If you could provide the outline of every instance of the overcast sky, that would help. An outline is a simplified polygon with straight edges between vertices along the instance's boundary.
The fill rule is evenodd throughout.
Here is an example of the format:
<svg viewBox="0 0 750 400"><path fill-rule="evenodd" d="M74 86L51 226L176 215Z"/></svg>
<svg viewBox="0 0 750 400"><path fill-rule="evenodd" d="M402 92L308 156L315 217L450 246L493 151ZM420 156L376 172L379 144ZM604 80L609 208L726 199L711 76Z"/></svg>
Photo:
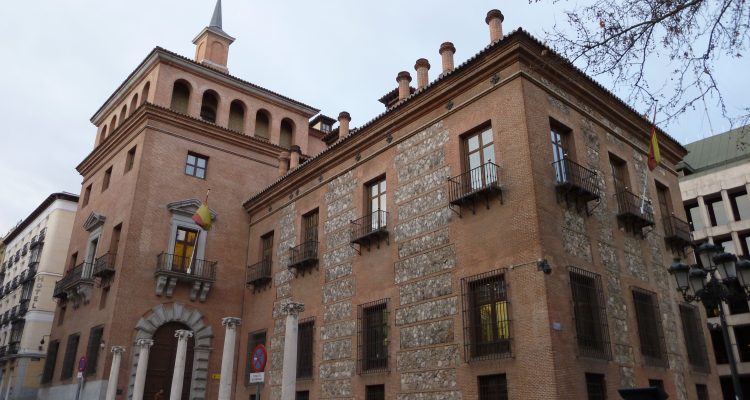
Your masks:
<svg viewBox="0 0 750 400"><path fill-rule="evenodd" d="M29 214L49 194L57 191L80 192L81 177L74 168L92 149L96 132L89 118L151 50L158 45L191 58L195 55L192 39L209 23L215 0L137 0L121 1L67 0L5 2L0 28L2 63L0 67L0 113L3 156L0 162L0 236ZM353 128L363 124L385 109L376 99L396 87L395 77L400 70L413 71L414 61L423 56L432 63L431 78L440 71L439 44L451 40L456 46L456 66L488 44L489 34L484 18L488 10L499 7L505 16L505 32L521 27L540 38L555 22L564 23L563 9L571 6L570 2L530 4L525 0L503 1L476 0L461 2L443 0L317 1L289 0L285 1L223 0L223 29L237 39L230 49L228 66L231 74L310 105L335 118L342 109L351 112ZM710 123L703 109L686 115L680 122L662 127L684 144L729 129L715 110L709 110ZM726 66L722 74L737 77L725 92L731 106L741 106L744 92L750 85L747 76L748 64ZM637 110L646 113L648 106L636 105Z"/></svg>

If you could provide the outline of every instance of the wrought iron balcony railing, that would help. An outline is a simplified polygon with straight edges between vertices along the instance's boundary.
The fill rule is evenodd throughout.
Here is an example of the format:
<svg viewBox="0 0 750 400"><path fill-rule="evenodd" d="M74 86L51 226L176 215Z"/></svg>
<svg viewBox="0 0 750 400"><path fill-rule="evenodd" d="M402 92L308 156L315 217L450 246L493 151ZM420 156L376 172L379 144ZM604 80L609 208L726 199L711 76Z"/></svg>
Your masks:
<svg viewBox="0 0 750 400"><path fill-rule="evenodd" d="M488 162L480 166L472 169L455 177L449 178L449 202L455 205L459 205L468 200L473 200L477 195L496 193L501 193L501 188L499 180L499 166L491 162Z"/></svg>
<svg viewBox="0 0 750 400"><path fill-rule="evenodd" d="M642 233L642 228L654 225L654 219L652 206L650 202L644 200L639 196L633 193L626 188L617 188L615 196L618 206L618 212L617 217L626 227L637 233Z"/></svg>
<svg viewBox="0 0 750 400"><path fill-rule="evenodd" d="M66 291L80 284L93 284L91 263L84 262L71 269L56 283L53 294L53 297L63 299L67 297Z"/></svg>
<svg viewBox="0 0 750 400"><path fill-rule="evenodd" d="M378 240L388 236L387 225L388 227L389 212L382 210L378 210L351 222L351 243L362 245L363 244L369 244L372 239Z"/></svg>
<svg viewBox="0 0 750 400"><path fill-rule="evenodd" d="M8 346L0 346L0 358L5 357L7 354Z"/></svg>
<svg viewBox="0 0 750 400"><path fill-rule="evenodd" d="M666 243L672 248L681 249L691 244L692 241L689 223L673 215L671 215L664 218L663 217L664 235Z"/></svg>
<svg viewBox="0 0 750 400"><path fill-rule="evenodd" d="M22 299L20 302L18 311L20 316L23 316L28 312L29 308L30 299Z"/></svg>
<svg viewBox="0 0 750 400"><path fill-rule="evenodd" d="M14 341L10 343L9 342L7 353L8 351L8 355L13 355L18 354L18 353L20 349L20 342L18 341Z"/></svg>
<svg viewBox="0 0 750 400"><path fill-rule="evenodd" d="M105 254L96 259L94 263L92 275L94 277L98 277L105 278L110 276L115 273L115 264L116 254L105 253Z"/></svg>
<svg viewBox="0 0 750 400"><path fill-rule="evenodd" d="M258 286L262 285L272 280L272 261L269 257L269 259L264 259L257 263L253 265L247 267L246 278L246 283L251 285Z"/></svg>
<svg viewBox="0 0 750 400"><path fill-rule="evenodd" d="M157 257L157 263L155 275L163 275L172 276L181 279L195 281L203 281L214 282L216 279L216 270L217 262L165 253L160 253Z"/></svg>
<svg viewBox="0 0 750 400"><path fill-rule="evenodd" d="M288 266L290 268L295 268L300 270L317 264L318 258L318 241L307 241L297 246L290 248L290 262Z"/></svg>
<svg viewBox="0 0 750 400"><path fill-rule="evenodd" d="M584 203L600 198L601 190L600 182L597 173L571 160L566 157L553 163L555 174L557 191L566 196L572 196Z"/></svg>

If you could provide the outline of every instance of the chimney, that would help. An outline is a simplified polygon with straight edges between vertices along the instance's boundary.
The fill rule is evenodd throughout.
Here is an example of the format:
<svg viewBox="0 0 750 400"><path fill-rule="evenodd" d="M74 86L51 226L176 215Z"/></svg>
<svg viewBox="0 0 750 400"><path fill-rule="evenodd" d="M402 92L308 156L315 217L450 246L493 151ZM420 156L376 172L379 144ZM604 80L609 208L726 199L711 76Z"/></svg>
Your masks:
<svg viewBox="0 0 750 400"><path fill-rule="evenodd" d="M346 137L349 133L349 123L351 120L350 114L345 111L341 111L338 117L339 127L339 138Z"/></svg>
<svg viewBox="0 0 750 400"><path fill-rule="evenodd" d="M292 145L290 148L290 156L289 169L292 170L298 167L299 166L301 153L301 148L297 145Z"/></svg>
<svg viewBox="0 0 750 400"><path fill-rule="evenodd" d="M279 177L284 175L289 171L290 156L289 152L285 151L281 151L278 157L279 163L278 169L279 173Z"/></svg>
<svg viewBox="0 0 750 400"><path fill-rule="evenodd" d="M440 47L439 52L442 58L442 66L443 70L442 74L449 72L454 69L454 65L453 56L456 50L452 42L443 42Z"/></svg>
<svg viewBox="0 0 750 400"><path fill-rule="evenodd" d="M485 21L489 25L490 31L491 43L503 39L502 22L504 21L504 17L502 13L498 9L493 9L488 12Z"/></svg>
<svg viewBox="0 0 750 400"><path fill-rule="evenodd" d="M416 61L416 63L414 67L417 73L417 90L421 89L427 85L429 81L428 72L430 68L430 65L427 59L421 58Z"/></svg>
<svg viewBox="0 0 750 400"><path fill-rule="evenodd" d="M406 98L410 95L410 88L409 84L412 80L411 74L407 71L402 71L398 73L396 80L398 83L398 89L399 101L400 101Z"/></svg>

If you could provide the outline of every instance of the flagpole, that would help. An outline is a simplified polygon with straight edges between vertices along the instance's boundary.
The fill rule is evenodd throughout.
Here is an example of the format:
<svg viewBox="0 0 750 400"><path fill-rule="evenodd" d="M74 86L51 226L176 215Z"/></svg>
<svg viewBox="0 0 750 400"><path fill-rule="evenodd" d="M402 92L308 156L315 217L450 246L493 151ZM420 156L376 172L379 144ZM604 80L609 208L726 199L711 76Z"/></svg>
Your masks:
<svg viewBox="0 0 750 400"><path fill-rule="evenodd" d="M199 245L199 239L201 231L202 230L197 230L196 235L195 242L193 246L193 249L188 267L186 270L187 273L190 274L192 269L193 264L195 260L196 255Z"/></svg>
<svg viewBox="0 0 750 400"><path fill-rule="evenodd" d="M647 170L645 170L643 187L641 199L640 213L643 214L645 206L646 198L646 194L648 179L648 174L651 169L647 161ZM658 101L655 101L654 108L652 123L652 134L655 130L655 121ZM649 139L649 158L651 150L653 145L652 141L654 140L650 134Z"/></svg>

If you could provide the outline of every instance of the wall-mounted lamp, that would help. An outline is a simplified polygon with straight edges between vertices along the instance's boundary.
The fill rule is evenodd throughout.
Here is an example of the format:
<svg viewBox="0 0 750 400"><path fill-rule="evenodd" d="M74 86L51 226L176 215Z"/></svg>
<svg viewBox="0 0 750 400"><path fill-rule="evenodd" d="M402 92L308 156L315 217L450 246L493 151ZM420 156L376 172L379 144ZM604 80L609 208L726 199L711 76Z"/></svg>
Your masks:
<svg viewBox="0 0 750 400"><path fill-rule="evenodd" d="M546 259L540 259L536 261L538 271L542 271L546 274L551 274L552 270L551 271L551 267Z"/></svg>

